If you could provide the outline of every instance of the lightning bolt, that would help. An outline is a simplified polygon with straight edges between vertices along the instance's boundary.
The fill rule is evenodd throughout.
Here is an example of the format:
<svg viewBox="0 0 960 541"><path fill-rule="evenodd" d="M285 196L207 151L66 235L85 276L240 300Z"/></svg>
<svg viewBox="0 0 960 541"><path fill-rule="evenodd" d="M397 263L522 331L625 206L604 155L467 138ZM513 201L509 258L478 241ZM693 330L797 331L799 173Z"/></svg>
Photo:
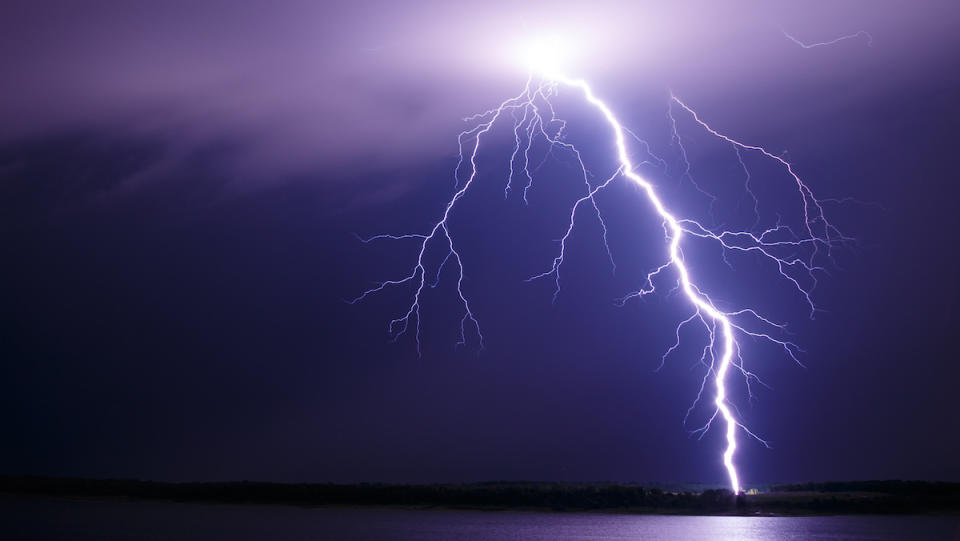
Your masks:
<svg viewBox="0 0 960 541"><path fill-rule="evenodd" d="M856 33L844 35L828 41L820 42L807 43L800 40L789 33L785 29L780 28L782 34L791 41L805 49L810 49L818 47L832 45L847 40L861 38L866 39L866 46L871 47L873 43L873 36L868 32L864 30L857 31Z"/></svg>
<svg viewBox="0 0 960 541"><path fill-rule="evenodd" d="M455 191L438 219L424 234L381 234L360 239L365 243L386 240L415 242L417 259L406 274L377 284L348 302L355 303L392 286L409 286L412 290L411 302L387 327L393 341L412 330L418 354L421 350L420 308L425 288L436 286L444 269L451 264L457 272L456 289L462 310L457 345L476 343L478 350L485 346L481 326L463 288L465 266L448 224L452 211L477 178L477 159L482 143L497 122L512 121L513 145L504 192L507 198L521 181L524 201L540 164L532 164L530 149L535 139L545 141L550 147L544 161L556 153L567 153L578 164L584 183L583 195L574 201L556 256L547 270L530 277L528 281L553 278L555 301L559 295L567 242L574 229L578 212L588 210L600 220L604 244L612 266L614 258L606 241L607 228L594 196L620 178L638 186L662 222L666 252L661 264L646 274L640 287L617 301L618 305L654 293L661 282L668 279L684 295L691 314L676 326L676 341L661 358L661 367L679 346L681 329L694 323L703 328L706 339L699 362L706 368L699 390L684 419L684 424L712 386L713 414L691 434L701 437L719 420L724 424L726 445L722 457L732 492L741 493L741 481L734 461L738 431L769 445L741 422L726 388L731 369L742 376L752 400L752 385L764 383L745 367L738 336L770 342L799 365L800 347L780 337L786 328L751 308L721 309L694 279L684 259L685 239L706 240L720 246L725 262L728 254L751 256L772 269L809 306L811 318L817 310L811 295L817 283L816 273L824 269L819 263L834 247L850 240L827 220L822 204L786 159L759 146L743 143L712 128L695 110L671 93L669 113L675 141L679 144L678 115L685 114L692 123L732 148L745 175L745 189L752 199L757 224L760 220L758 199L750 189L752 179L743 156L751 152L780 166L794 187L803 222L797 228L780 222L761 230L755 226L749 230L714 229L688 217L681 217L669 210L652 183L637 171L643 165L665 167L665 161L653 155L648 144L622 125L610 107L598 97L587 81L567 77L553 69L530 75L522 91L489 110L464 119L473 125L458 135L460 158L454 171ZM566 123L558 118L551 100L563 89L574 91L605 120L613 140L617 166L598 182L591 182L592 177L577 147L565 140ZM627 144L639 143L648 159L634 162ZM439 249L444 256L440 264L431 266L425 256L430 249ZM703 193L690 176L685 150L681 149L686 167L684 174Z"/></svg>

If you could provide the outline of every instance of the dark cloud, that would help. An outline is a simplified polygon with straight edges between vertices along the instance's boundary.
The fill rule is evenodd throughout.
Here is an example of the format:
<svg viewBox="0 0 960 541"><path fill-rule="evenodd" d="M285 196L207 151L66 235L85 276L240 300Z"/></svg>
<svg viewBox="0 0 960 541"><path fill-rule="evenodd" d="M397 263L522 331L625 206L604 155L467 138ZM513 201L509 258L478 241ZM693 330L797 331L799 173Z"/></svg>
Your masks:
<svg viewBox="0 0 960 541"><path fill-rule="evenodd" d="M235 156L223 156L231 175L273 179L312 168L385 160L392 164L438 158L450 153L450 140L462 126L456 120L498 100L523 80L509 57L526 36L562 33L583 46L576 69L626 93L629 81L651 81L694 94L700 102L749 102L753 94L782 90L793 85L836 87L838 74L855 71L900 78L924 76L924 64L937 62L955 10L937 2L883 5L843 2L802 8L792 3L594 3L589 6L514 2L479 5L438 2L374 3L258 2L97 2L88 3L54 2L5 3L0 67L4 72L1 140L7 141L73 129L111 129L123 133L165 137L184 152L224 138L241 143ZM874 51L865 51L864 43L845 43L830 51L802 51L778 33L781 26L808 40L821 40L867 28L875 36ZM792 119L777 118L770 129Z"/></svg>

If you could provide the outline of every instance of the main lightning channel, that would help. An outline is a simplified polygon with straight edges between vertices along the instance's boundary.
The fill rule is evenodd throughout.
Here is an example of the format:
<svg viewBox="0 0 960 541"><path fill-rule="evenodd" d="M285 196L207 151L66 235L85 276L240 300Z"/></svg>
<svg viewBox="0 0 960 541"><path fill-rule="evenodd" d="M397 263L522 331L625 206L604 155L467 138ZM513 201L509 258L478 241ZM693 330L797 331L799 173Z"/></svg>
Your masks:
<svg viewBox="0 0 960 541"><path fill-rule="evenodd" d="M601 112L614 133L621 174L630 179L642 188L658 213L663 219L670 231L669 257L671 263L679 275L682 290L692 304L720 326L723 339L723 348L714 379L716 394L714 402L726 424L726 449L723 454L723 462L728 474L731 490L736 494L740 494L741 488L738 472L733 461L737 446L736 433L738 422L734 417L727 402L726 377L734 357L736 344L731 320L696 289L692 281L689 271L684 262L680 248L680 243L685 231L677 218L667 210L651 183L635 172L634 166L627 153L625 130L610 108L596 96L588 83L581 79L572 79L556 74L551 74L550 78L565 85L582 90L587 101Z"/></svg>

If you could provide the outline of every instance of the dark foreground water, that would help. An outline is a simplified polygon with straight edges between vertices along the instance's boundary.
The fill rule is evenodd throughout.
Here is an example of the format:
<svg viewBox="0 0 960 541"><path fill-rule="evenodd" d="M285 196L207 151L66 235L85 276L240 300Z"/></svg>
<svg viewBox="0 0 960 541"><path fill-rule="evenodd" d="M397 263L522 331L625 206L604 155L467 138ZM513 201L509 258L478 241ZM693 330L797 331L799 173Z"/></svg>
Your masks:
<svg viewBox="0 0 960 541"><path fill-rule="evenodd" d="M519 541L658 540L670 541L834 540L852 541L871 540L960 540L960 517L892 516L790 517L708 517L460 511L427 511L380 509L347 509L152 503L97 502L38 499L0 499L0 539L12 541L21 539L118 540L216 540L239 541L266 540L306 540L377 541L381 540L464 541L515 540Z"/></svg>

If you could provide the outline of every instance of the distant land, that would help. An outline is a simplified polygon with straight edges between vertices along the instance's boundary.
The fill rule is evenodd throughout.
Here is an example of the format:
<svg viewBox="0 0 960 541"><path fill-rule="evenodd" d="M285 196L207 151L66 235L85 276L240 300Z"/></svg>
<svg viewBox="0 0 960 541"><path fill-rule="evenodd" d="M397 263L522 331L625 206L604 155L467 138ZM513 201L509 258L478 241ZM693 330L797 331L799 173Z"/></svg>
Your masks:
<svg viewBox="0 0 960 541"><path fill-rule="evenodd" d="M237 482L213 483L172 483L132 480L61 478L25 476L0 476L0 493L5 497L48 497L78 499L181 502L186 503L263 504L308 506L383 506L417 509L537 510L542 511L701 515L817 515L840 514L960 514L960 483L891 480L773 485L736 496L726 489L695 490L682 487L659 488L632 484L544 482L505 482L411 485L366 483L352 484Z"/></svg>

